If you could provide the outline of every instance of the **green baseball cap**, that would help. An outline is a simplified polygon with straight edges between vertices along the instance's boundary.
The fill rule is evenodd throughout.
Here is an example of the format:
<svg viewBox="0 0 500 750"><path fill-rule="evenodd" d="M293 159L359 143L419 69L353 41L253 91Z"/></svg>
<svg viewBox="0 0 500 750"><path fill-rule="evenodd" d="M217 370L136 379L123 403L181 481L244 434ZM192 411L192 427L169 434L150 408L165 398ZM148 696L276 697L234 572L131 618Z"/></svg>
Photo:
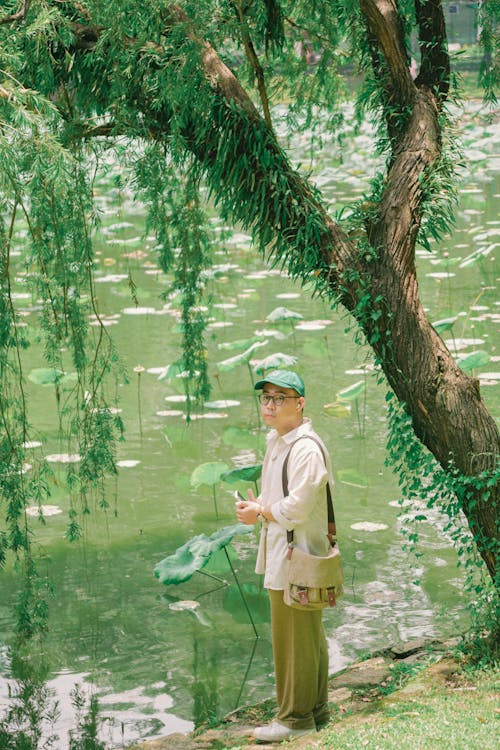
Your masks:
<svg viewBox="0 0 500 750"><path fill-rule="evenodd" d="M254 390L261 390L266 383L270 383L281 387L294 389L301 397L305 396L305 386L303 380L297 373L287 370L273 370L264 378L256 382L254 386Z"/></svg>

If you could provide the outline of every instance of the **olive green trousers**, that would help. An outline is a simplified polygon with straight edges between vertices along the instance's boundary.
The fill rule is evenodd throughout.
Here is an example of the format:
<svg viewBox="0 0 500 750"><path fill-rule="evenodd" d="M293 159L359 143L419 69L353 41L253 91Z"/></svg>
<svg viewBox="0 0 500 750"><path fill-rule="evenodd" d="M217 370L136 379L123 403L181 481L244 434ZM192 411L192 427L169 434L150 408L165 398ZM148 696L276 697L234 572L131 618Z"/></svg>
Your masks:
<svg viewBox="0 0 500 750"><path fill-rule="evenodd" d="M302 612L283 603L283 590L268 590L271 608L271 625L278 712L276 719L281 723L293 729L314 729L326 724L329 719L328 694L328 649L322 621L322 611Z"/></svg>

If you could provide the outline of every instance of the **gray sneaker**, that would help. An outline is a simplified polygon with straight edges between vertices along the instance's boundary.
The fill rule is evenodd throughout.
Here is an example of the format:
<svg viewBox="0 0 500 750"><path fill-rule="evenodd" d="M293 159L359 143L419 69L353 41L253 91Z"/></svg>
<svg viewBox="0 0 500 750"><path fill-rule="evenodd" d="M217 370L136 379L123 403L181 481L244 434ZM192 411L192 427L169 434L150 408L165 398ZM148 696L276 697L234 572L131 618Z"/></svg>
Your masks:
<svg viewBox="0 0 500 750"><path fill-rule="evenodd" d="M274 721L270 724L265 726L257 727L253 730L253 735L258 741L271 743L274 742L279 742L301 736L313 731L313 728L307 729L293 729L284 725L277 721Z"/></svg>

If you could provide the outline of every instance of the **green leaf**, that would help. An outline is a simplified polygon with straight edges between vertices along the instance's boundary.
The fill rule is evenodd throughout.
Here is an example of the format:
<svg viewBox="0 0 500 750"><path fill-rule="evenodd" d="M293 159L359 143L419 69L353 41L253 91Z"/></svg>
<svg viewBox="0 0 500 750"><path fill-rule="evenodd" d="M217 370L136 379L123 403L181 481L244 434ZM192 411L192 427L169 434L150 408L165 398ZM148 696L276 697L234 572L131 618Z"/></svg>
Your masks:
<svg viewBox="0 0 500 750"><path fill-rule="evenodd" d="M324 411L329 415L339 418L344 418L350 415L351 410L351 406L340 401L336 401L323 406Z"/></svg>
<svg viewBox="0 0 500 750"><path fill-rule="evenodd" d="M250 465L230 470L221 474L220 479L225 482L232 484L241 481L255 482L260 478L262 471L262 464Z"/></svg>
<svg viewBox="0 0 500 750"><path fill-rule="evenodd" d="M217 363L217 369L221 372L228 372L241 365L246 364L249 362L252 352L257 348L267 343L265 342L257 341L241 354L235 356Z"/></svg>
<svg viewBox="0 0 500 750"><path fill-rule="evenodd" d="M343 469L338 471L338 477L341 482L348 485L360 488L367 488L369 485L369 481L366 476L361 474L354 469Z"/></svg>
<svg viewBox="0 0 500 750"><path fill-rule="evenodd" d="M262 337L254 336L246 339L241 339L230 342L223 342L218 344L218 349L232 350L243 349L247 349L254 344L258 342L263 342Z"/></svg>
<svg viewBox="0 0 500 750"><path fill-rule="evenodd" d="M54 368L35 368L30 371L28 378L34 383L40 385L51 385L59 383L64 376L64 372Z"/></svg>
<svg viewBox="0 0 500 750"><path fill-rule="evenodd" d="M228 470L228 465L223 462L207 462L196 467L192 473L190 481L192 487L197 487L201 485L207 485L212 486L219 482L222 474Z"/></svg>
<svg viewBox="0 0 500 750"><path fill-rule="evenodd" d="M365 381L358 381L350 386L340 391L336 394L337 400L342 401L355 401L362 395L366 388L366 384Z"/></svg>
<svg viewBox="0 0 500 750"><path fill-rule="evenodd" d="M293 367L297 362L299 358L279 352L270 355L258 363L254 368L255 374L263 375L267 369L276 369Z"/></svg>
<svg viewBox="0 0 500 750"><path fill-rule="evenodd" d="M490 361L490 357L486 352L479 350L457 357L457 363L462 370L466 372L476 369L485 365Z"/></svg>
<svg viewBox="0 0 500 750"><path fill-rule="evenodd" d="M177 585L190 579L195 572L204 568L214 554L230 543L236 534L246 534L252 531L252 526L241 524L237 524L221 528L208 537L204 534L196 536L177 549L175 553L161 560L154 568L154 575L162 583L166 585L171 584Z"/></svg>
<svg viewBox="0 0 500 750"><path fill-rule="evenodd" d="M451 330L454 324L458 320L457 316L452 317L433 322L432 325L436 331L436 332L440 333Z"/></svg>
<svg viewBox="0 0 500 750"><path fill-rule="evenodd" d="M275 323L286 321L295 320L302 320L304 316L299 313L288 309L284 307L276 307L266 318L267 321Z"/></svg>
<svg viewBox="0 0 500 750"><path fill-rule="evenodd" d="M159 375L158 380L165 380L170 379L176 377L180 375L186 371L186 366L183 360L180 359L175 361L171 364L166 366L163 372Z"/></svg>
<svg viewBox="0 0 500 750"><path fill-rule="evenodd" d="M222 440L225 445L229 445L237 449L250 449L259 450L263 448L265 437L260 433L252 432L248 430L233 426L232 426L225 429L222 436Z"/></svg>

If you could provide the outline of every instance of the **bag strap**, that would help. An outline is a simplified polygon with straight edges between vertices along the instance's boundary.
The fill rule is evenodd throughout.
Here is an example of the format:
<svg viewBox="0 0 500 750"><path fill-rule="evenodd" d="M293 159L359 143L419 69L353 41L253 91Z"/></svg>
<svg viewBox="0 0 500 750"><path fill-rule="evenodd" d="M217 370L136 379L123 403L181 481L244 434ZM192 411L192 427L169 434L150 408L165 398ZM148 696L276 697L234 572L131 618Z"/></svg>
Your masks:
<svg viewBox="0 0 500 750"><path fill-rule="evenodd" d="M326 490L328 525L328 530L327 534L331 547L334 547L336 543L336 526L331 491L329 479L327 481ZM299 440L308 438L317 444L321 452L326 467L327 466L326 457L322 446L319 440L310 435L303 435L296 440L291 446L284 460L282 470L282 484L284 497L288 495L288 477L287 470L289 458L293 447ZM287 530L287 542L289 546L293 545L294 534L293 530Z"/></svg>

